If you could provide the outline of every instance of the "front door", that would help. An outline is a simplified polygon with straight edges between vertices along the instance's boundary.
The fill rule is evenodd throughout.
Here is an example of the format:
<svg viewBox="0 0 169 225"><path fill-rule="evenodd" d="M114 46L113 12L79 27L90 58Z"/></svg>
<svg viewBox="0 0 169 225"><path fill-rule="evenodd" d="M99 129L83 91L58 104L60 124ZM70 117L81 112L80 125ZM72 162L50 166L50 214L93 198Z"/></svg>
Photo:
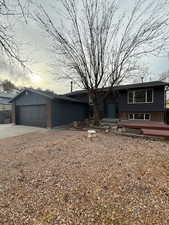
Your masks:
<svg viewBox="0 0 169 225"><path fill-rule="evenodd" d="M115 119L117 118L117 104L106 104L106 118L110 118Z"/></svg>

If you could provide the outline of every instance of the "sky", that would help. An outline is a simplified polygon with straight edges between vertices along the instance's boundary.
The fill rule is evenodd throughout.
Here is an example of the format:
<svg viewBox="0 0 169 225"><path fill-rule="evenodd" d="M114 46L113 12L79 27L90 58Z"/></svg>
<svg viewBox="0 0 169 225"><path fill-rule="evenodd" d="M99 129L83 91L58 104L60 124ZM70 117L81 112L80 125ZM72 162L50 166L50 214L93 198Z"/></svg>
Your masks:
<svg viewBox="0 0 169 225"><path fill-rule="evenodd" d="M32 72L31 76L27 70L23 71L23 69L19 67L13 65L6 62L2 56L0 58L0 63L1 67L0 74L0 79L8 79L14 83L19 86L31 86L35 88L49 89L54 91L57 93L64 93L70 91L70 81L65 81L57 80L55 75L60 72L56 70L56 74L51 70L51 63L53 60L53 56L50 50L50 43L48 38L45 32L40 28L36 22L32 20L28 20L28 24L26 24L20 20L19 22L15 23L14 34L18 44L20 48L20 54L22 58L26 59L26 64ZM148 67L151 74L151 79L153 80L158 79L158 74L165 72L169 70L169 59L166 57L150 57L146 62L146 66ZM55 18L55 22L57 22L57 18L53 5L57 4L59 10L59 5L56 0L45 0L47 1L40 0L36 0L36 4L41 3L47 10L49 14ZM133 0L125 0L125 4L123 0L123 7L127 7L132 4Z"/></svg>

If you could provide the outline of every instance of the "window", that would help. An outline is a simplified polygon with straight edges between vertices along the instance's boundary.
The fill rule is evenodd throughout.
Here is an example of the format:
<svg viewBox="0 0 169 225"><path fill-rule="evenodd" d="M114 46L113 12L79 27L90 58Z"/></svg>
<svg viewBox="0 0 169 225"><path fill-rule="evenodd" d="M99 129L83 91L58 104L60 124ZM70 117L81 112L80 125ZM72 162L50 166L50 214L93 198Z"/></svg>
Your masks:
<svg viewBox="0 0 169 225"><path fill-rule="evenodd" d="M148 89L147 92L147 102L153 102L153 94L152 89Z"/></svg>
<svg viewBox="0 0 169 225"><path fill-rule="evenodd" d="M142 89L140 90L129 91L128 94L128 104L144 103L152 103L153 101L153 90L151 89Z"/></svg>
<svg viewBox="0 0 169 225"><path fill-rule="evenodd" d="M141 103L146 102L146 91L144 90L137 90L139 91L135 91L134 100L136 103Z"/></svg>
<svg viewBox="0 0 169 225"><path fill-rule="evenodd" d="M137 120L144 120L144 114L142 113L138 113L140 114L134 114L134 119Z"/></svg>
<svg viewBox="0 0 169 225"><path fill-rule="evenodd" d="M134 96L132 91L129 91L128 94L128 101L130 105L131 103L132 105L133 101Z"/></svg>
<svg viewBox="0 0 169 225"><path fill-rule="evenodd" d="M128 117L130 121L131 120L150 120L151 116L150 117L150 113L129 113Z"/></svg>
<svg viewBox="0 0 169 225"><path fill-rule="evenodd" d="M134 114L129 114L129 120L133 120L134 118Z"/></svg>

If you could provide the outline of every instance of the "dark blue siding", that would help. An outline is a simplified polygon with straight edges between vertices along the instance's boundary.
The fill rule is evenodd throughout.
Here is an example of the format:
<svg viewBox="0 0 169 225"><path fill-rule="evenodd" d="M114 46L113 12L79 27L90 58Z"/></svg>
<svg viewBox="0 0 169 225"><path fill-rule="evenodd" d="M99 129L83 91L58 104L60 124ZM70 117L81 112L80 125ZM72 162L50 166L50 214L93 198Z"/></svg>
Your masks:
<svg viewBox="0 0 169 225"><path fill-rule="evenodd" d="M120 91L119 100L119 105L118 103L119 111L120 112L155 112L164 111L165 109L164 99L165 97L164 92L164 88L163 86L161 87L157 87L153 88L154 96L154 102L152 103L146 103L132 104L128 104L128 91L126 90Z"/></svg>
<svg viewBox="0 0 169 225"><path fill-rule="evenodd" d="M66 124L70 123L74 121L81 121L87 118L88 107L87 104L83 104L79 103L71 102L60 100L55 100L57 101L53 102L52 108L53 110L52 114L53 126L57 126Z"/></svg>
<svg viewBox="0 0 169 225"><path fill-rule="evenodd" d="M27 91L27 95L26 92L23 92L23 94L17 98L15 102L17 106L18 105L39 105L46 104L48 100L48 99L40 95L36 94L32 92Z"/></svg>

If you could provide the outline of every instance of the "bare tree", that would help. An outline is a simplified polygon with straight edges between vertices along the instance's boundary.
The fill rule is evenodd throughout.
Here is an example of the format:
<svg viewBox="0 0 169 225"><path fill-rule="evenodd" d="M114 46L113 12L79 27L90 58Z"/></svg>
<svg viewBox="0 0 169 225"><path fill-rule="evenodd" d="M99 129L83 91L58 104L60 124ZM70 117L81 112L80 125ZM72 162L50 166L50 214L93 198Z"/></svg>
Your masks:
<svg viewBox="0 0 169 225"><path fill-rule="evenodd" d="M169 81L169 71L168 71L166 72L165 72L159 75L159 80L161 81L165 81L165 82Z"/></svg>
<svg viewBox="0 0 169 225"><path fill-rule="evenodd" d="M57 18L55 22L42 5L39 6L39 11L36 15L36 19L48 34L52 44L52 48L57 64L62 66L65 75L61 74L61 78L70 79L82 84L83 88L87 90L89 95L92 100L94 113L96 122L98 120L100 96L98 90L108 86L111 91L115 85L119 85L123 80L137 73L141 59L149 54L158 55L164 53L168 41L169 33L169 20L168 1L162 0L155 1L145 0L136 0L134 5L130 13L124 11L127 9L121 7L120 1L116 0L63 0L59 2L61 3L60 12L56 12Z"/></svg>
<svg viewBox="0 0 169 225"><path fill-rule="evenodd" d="M18 19L22 17L24 20L26 24L27 22L27 17L29 13L29 10L28 12L30 1L28 0L21 3L20 0L8 1L10 0L0 0L0 49L2 54L3 52L5 57L6 56L15 61L18 62L24 66L24 61L22 60L21 59L19 55L19 49L16 43L15 37L14 36L11 31L12 30L12 26L10 22L12 17L12 21L14 21L14 19L18 18Z"/></svg>

